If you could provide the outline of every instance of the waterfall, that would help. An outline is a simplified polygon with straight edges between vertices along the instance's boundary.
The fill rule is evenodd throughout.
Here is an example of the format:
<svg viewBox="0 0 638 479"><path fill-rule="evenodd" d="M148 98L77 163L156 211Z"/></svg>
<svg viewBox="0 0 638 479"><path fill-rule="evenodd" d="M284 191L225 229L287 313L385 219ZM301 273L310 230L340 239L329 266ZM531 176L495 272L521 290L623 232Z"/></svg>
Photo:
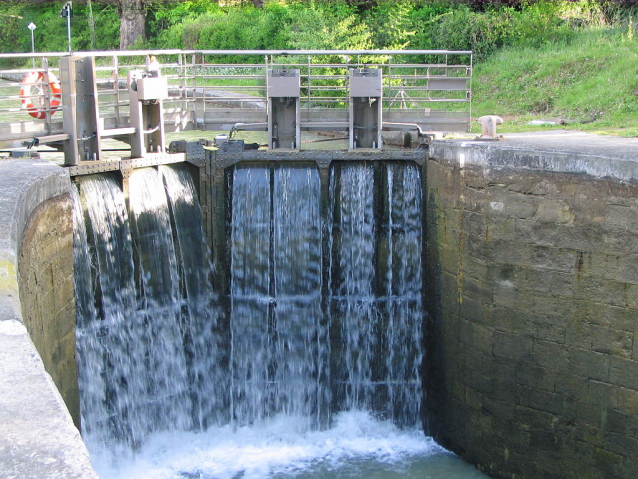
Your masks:
<svg viewBox="0 0 638 479"><path fill-rule="evenodd" d="M94 458L108 449L112 462L136 451L179 447L173 439L157 443L163 433L213 434L180 438L224 450L221 438L230 437L239 442L285 433L286 442L290 431L327 446L313 447L320 452L346 448L349 441L368 440L365 431L375 431L373 437L401 434L376 424L369 414L412 430L415 450L425 447L418 437L421 396L422 328L422 260L421 175L416 165L350 162L335 164L324 178L316 167L280 165L236 165L228 170L227 224L228 284L216 288L227 293L217 298L210 283L212 269L197 190L187 166L165 166L135 170L130 178L128 201L115 178L98 174L80 180L75 233L78 349L83 435ZM190 464L171 477L219 477ZM230 466L228 478L243 472ZM401 439L393 447L401 449Z"/></svg>
<svg viewBox="0 0 638 479"><path fill-rule="evenodd" d="M343 402L336 407L340 409L352 409L369 408L375 391L373 380L373 355L378 339L378 311L373 290L375 274L375 221L373 203L374 183L373 170L370 164L345 164L341 169L332 169L330 200L334 216L331 226L331 302L331 326L342 339L337 342L342 349L337 357L338 361L344 360L346 364L334 364L335 378L335 388Z"/></svg>
<svg viewBox="0 0 638 479"><path fill-rule="evenodd" d="M89 267L85 261L90 260L92 286L84 286L78 312L84 315L78 318L77 335L79 378L81 393L81 411L85 442L105 443L122 442L133 445L140 438L138 409L132 401L146 374L140 360L131 362L130 358L145 358L139 348L140 344L136 313L132 247L127 211L123 199L114 181L104 176L81 182L80 191L81 202L86 205L87 227L86 236L90 244L85 251L76 251L81 257L74 262L79 265L84 259L83 268L85 272ZM80 242L84 237L81 232L75 235ZM77 228L81 228L83 221L78 221ZM87 277L78 279L87 282Z"/></svg>
<svg viewBox="0 0 638 479"><path fill-rule="evenodd" d="M333 216L330 241L331 259L331 325L342 349L338 357L346 362L340 366L334 365L335 387L342 400L338 408L372 410L405 426L418 426L422 392L420 370L422 357L421 260L422 241L420 172L414 165L386 164L376 172L372 164L352 163L333 170L330 185L330 197ZM379 193L375 197L375 184Z"/></svg>
<svg viewBox="0 0 638 479"><path fill-rule="evenodd" d="M384 226L387 244L387 251L384 282L385 300L386 334L382 335L382 348L385 352L385 381L387 385L387 407L395 421L401 425L413 425L418 423L422 396L420 368L423 357L422 316L422 243L421 178L417 168L413 165L388 164L387 169L387 181L388 207L387 222Z"/></svg>
<svg viewBox="0 0 638 479"><path fill-rule="evenodd" d="M199 234L189 233L186 221L192 217L179 194L185 193L173 181L167 195L161 173L153 169L141 169L131 174L130 217L127 211L123 193L115 180L107 176L94 176L80 181L80 196L86 215L77 214L75 242L77 276L78 304L77 347L78 351L83 435L88 444L105 444L114 449L138 447L151 432L163 430L186 430L196 426L203 427L202 412L202 368L210 367L210 360L215 359L213 341L214 313L202 314L211 287L207 286L209 256L201 228L201 211L194 224ZM177 240L189 241L188 247L176 248L170 211L180 210L180 218L174 222ZM190 209L200 210L190 195ZM177 173L165 172L172 181ZM188 184L187 178L181 177L180 184ZM208 318L208 327L201 325ZM88 244L82 242L86 235Z"/></svg>
<svg viewBox="0 0 638 479"><path fill-rule="evenodd" d="M202 212L191 174L186 169L177 167L160 167L164 181L170 210L181 292L181 302L183 315L189 319L184 323L184 345L187 362L188 379L193 409L193 426L202 431L212 424L222 423L227 420L228 401L225 394L210 394L216 390L227 391L227 375L219 365L227 361L224 343L227 336L223 329L223 317L214 297L212 297L209 276L212 266L210 262L210 251L204 237Z"/></svg>
<svg viewBox="0 0 638 479"><path fill-rule="evenodd" d="M327 385L322 383L326 375L324 358L329 347L321 310L321 233L319 211L320 182L316 170L304 168L278 168L273 172L269 168L237 167L233 174L231 257L231 362L233 417L240 422L252 422L280 412L305 418L321 417L327 406Z"/></svg>

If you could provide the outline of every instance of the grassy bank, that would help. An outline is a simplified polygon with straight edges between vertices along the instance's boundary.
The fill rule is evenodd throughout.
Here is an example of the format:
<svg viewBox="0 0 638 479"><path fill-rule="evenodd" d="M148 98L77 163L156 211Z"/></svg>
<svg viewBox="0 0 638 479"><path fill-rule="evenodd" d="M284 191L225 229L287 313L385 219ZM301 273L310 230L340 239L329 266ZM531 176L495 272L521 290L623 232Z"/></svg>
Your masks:
<svg viewBox="0 0 638 479"><path fill-rule="evenodd" d="M530 131L552 127L547 125L531 126L527 123L533 120L561 121L565 123L554 127L638 137L638 43L628 26L623 29L610 27L584 30L567 43L563 44L550 43L536 48L512 47L503 49L486 60L476 65L473 84L473 116L477 117L486 114L500 114L506 121L499 131Z"/></svg>

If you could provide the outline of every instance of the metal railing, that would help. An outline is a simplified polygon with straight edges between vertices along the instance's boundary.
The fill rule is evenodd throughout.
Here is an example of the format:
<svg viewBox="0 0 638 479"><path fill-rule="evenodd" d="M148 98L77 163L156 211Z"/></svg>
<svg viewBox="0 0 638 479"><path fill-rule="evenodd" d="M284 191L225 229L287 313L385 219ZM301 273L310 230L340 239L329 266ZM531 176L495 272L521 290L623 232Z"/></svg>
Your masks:
<svg viewBox="0 0 638 479"><path fill-rule="evenodd" d="M345 51L331 50L296 51L227 50L223 51L150 50L146 51L88 52L73 52L74 57L95 57L99 114L105 130L130 127L127 75L130 70L144 69L151 55L156 56L162 67L162 75L168 78L169 97L163 104L167 132L182 129L228 130L234 123L266 122L267 69L298 69L300 73L302 122L343 122L348 116L348 70L354 68L380 68L383 75L382 107L384 121L416 123L425 131L469 131L471 112L472 53L468 51L414 50ZM14 65L21 63L25 66L0 69L0 147L18 147L37 137L54 139L65 132L61 112L65 107L64 98L57 95L50 74L59 78L58 60L69 53L47 53L43 54L0 54L0 65ZM41 80L26 86L22 81L29 72L41 73ZM39 65L35 69L31 67L34 57Z"/></svg>

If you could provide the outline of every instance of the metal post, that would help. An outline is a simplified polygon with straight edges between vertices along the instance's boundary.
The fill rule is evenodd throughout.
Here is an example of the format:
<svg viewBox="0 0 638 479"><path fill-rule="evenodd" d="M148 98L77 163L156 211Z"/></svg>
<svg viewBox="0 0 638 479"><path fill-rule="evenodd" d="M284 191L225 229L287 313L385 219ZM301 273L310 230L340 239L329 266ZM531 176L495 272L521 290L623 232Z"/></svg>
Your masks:
<svg viewBox="0 0 638 479"><path fill-rule="evenodd" d="M34 30L36 29L36 25L32 22L27 26L31 32L31 39L32 53L33 55L35 51L34 42ZM32 60L32 65L35 70L35 57L33 57Z"/></svg>
<svg viewBox="0 0 638 479"><path fill-rule="evenodd" d="M68 1L65 5L60 12L60 17L67 18L67 26L68 46L68 50L70 54L72 50L71 45L71 26L72 6L72 2Z"/></svg>
<svg viewBox="0 0 638 479"><path fill-rule="evenodd" d="M67 16L67 24L68 44L68 50L70 54L72 50L71 45L71 25L70 20L71 22L71 18L70 14L68 15ZM66 4L69 5L71 4Z"/></svg>

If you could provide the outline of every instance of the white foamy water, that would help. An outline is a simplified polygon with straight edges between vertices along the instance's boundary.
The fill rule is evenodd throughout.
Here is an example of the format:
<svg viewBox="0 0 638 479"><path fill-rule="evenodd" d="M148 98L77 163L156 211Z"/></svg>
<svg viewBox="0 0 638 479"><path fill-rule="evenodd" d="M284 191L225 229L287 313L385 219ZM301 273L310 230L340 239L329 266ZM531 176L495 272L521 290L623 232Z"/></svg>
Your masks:
<svg viewBox="0 0 638 479"><path fill-rule="evenodd" d="M214 427L203 433L186 432L178 433L160 433L152 436L133 459L119 459L119 464L114 464L115 458L107 457L94 458L94 465L102 479L191 479L248 479L282 477L324 477L351 476L359 468L392 469L409 467L408 462L447 452L422 432L401 430L389 422L376 420L365 412L338 413L333 428L324 431L298 430L298 425L306 423L294 417L279 416L255 425L235 428L231 425Z"/></svg>

